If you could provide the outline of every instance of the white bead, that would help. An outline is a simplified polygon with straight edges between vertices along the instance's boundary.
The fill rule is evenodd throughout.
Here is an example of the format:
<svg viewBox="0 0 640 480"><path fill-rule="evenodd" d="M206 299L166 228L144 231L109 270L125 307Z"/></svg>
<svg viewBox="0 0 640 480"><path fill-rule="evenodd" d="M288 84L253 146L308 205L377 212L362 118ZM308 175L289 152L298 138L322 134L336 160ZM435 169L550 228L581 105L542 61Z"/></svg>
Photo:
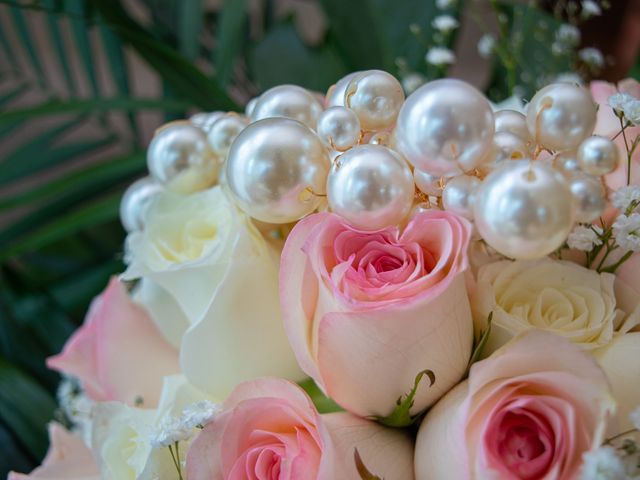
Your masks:
<svg viewBox="0 0 640 480"><path fill-rule="evenodd" d="M607 204L605 190L600 179L584 174L576 176L570 180L570 189L573 197L575 208L575 218L577 222L589 223L597 219L605 211Z"/></svg>
<svg viewBox="0 0 640 480"><path fill-rule="evenodd" d="M392 133L388 131L380 131L372 134L369 138L367 143L375 145L382 145L391 147L392 141Z"/></svg>
<svg viewBox="0 0 640 480"><path fill-rule="evenodd" d="M327 185L328 202L331 210L340 215L357 228L364 230L376 230L400 223L407 215L412 207L415 189L409 166L401 156L387 147L374 145L362 145L352 148L340 156L333 165L329 174Z"/></svg>
<svg viewBox="0 0 640 480"><path fill-rule="evenodd" d="M501 254L516 259L529 259L542 258L560 247L565 241L574 221L572 196L568 185L564 178L550 167L537 162L522 160L506 163L486 177L475 194L474 216L475 224L479 232L487 243Z"/></svg>
<svg viewBox="0 0 640 480"><path fill-rule="evenodd" d="M217 119L210 127L207 135L210 144L214 152L219 156L223 162L226 157L233 141L239 134L249 123L247 118L238 114L229 113Z"/></svg>
<svg viewBox="0 0 640 480"><path fill-rule="evenodd" d="M405 98L403 89L399 81L389 73L379 70L370 70L353 78L347 87L345 95L345 105L354 111L359 118L362 129L368 131L375 131L384 129L394 124Z"/></svg>
<svg viewBox="0 0 640 480"><path fill-rule="evenodd" d="M316 130L319 137L326 145L335 150L342 151L349 149L358 143L361 133L359 119L353 111L345 107L336 106L327 109L319 116Z"/></svg>
<svg viewBox="0 0 640 480"><path fill-rule="evenodd" d="M212 124L218 119L224 115L224 112L218 111L213 112L200 112L193 115L188 120L194 125L198 127L207 132Z"/></svg>
<svg viewBox="0 0 640 480"><path fill-rule="evenodd" d="M245 116L248 118L252 118L252 115L259 98L260 97L254 97L248 101L245 107Z"/></svg>
<svg viewBox="0 0 640 480"><path fill-rule="evenodd" d="M276 117L283 117L296 120L310 127L315 129L317 120L323 109L323 107L312 93L301 87L294 85L281 85L272 88L263 93L259 98L251 114L251 120L256 121L262 119Z"/></svg>
<svg viewBox="0 0 640 480"><path fill-rule="evenodd" d="M599 136L593 136L584 140L580 145L577 152L577 160L581 168L585 173L596 176L605 175L612 172L617 168L619 160L619 152L617 146L610 139Z"/></svg>
<svg viewBox="0 0 640 480"><path fill-rule="evenodd" d="M357 71L346 75L328 89L325 99L325 104L327 108L333 106L346 106L345 99L345 94L348 86L351 80L364 73L369 71Z"/></svg>
<svg viewBox="0 0 640 480"><path fill-rule="evenodd" d="M521 160L530 157L530 152L526 142L520 137L508 131L503 131L499 132L496 132L492 140L491 161L496 164L511 160Z"/></svg>
<svg viewBox="0 0 640 480"><path fill-rule="evenodd" d="M572 178L576 175L582 173L578 162L575 157L574 152L566 152L568 153L558 154L551 162L554 168L562 174L568 180Z"/></svg>
<svg viewBox="0 0 640 480"><path fill-rule="evenodd" d="M468 171L478 166L485 157L490 148L494 131L494 118L489 102L483 94L467 83L452 79L443 79L427 83L418 89L407 98L398 117L395 133L397 147L416 168L434 175L451 173L459 170Z"/></svg>
<svg viewBox="0 0 640 480"><path fill-rule="evenodd" d="M508 132L517 136L520 137L525 144L531 140L527 125L526 116L518 111L506 109L495 112L495 132Z"/></svg>
<svg viewBox="0 0 640 480"><path fill-rule="evenodd" d="M330 164L327 150L315 133L299 121L283 118L271 118L258 121L245 128L232 144L226 163L226 182L234 198L240 207L252 217L267 223L288 223L299 219L315 210L321 203L321 195L325 194L327 176Z"/></svg>
<svg viewBox="0 0 640 480"><path fill-rule="evenodd" d="M464 175L454 177L448 181L442 193L443 206L446 210L454 213L469 219L473 219L473 205L475 202L475 193L481 182L478 178Z"/></svg>
<svg viewBox="0 0 640 480"><path fill-rule="evenodd" d="M596 105L590 93L585 89L576 85L565 83L557 83L546 86L536 93L527 108L527 124L529 132L534 141L545 148L556 151L576 149L580 143L592 133L595 126L597 110Z"/></svg>
<svg viewBox="0 0 640 480"><path fill-rule="evenodd" d="M207 136L203 130L187 122L180 121L168 124L158 129L147 150L147 163L149 171L154 178L169 188L183 193L187 193L203 189L215 184L218 177L219 169L218 159L209 144Z"/></svg>
<svg viewBox="0 0 640 480"><path fill-rule="evenodd" d="M163 190L163 187L151 177L144 177L136 181L128 187L122 197L119 210L121 222L127 232L142 230L144 226L144 221L145 213L152 199Z"/></svg>
<svg viewBox="0 0 640 480"><path fill-rule="evenodd" d="M427 195L441 197L446 180L450 176L432 175L416 168L413 172L414 182L418 189Z"/></svg>

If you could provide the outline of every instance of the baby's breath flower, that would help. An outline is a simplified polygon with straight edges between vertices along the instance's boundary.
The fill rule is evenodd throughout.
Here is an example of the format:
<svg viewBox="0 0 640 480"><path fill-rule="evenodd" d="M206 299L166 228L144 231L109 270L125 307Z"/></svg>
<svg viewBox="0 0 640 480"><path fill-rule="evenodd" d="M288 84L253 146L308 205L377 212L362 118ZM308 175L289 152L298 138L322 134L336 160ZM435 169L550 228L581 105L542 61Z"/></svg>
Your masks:
<svg viewBox="0 0 640 480"><path fill-rule="evenodd" d="M199 426L203 426L212 421L216 415L220 412L220 406L207 400L203 400L195 403L185 408L182 413L180 420L185 429L192 429Z"/></svg>
<svg viewBox="0 0 640 480"><path fill-rule="evenodd" d="M450 15L444 14L446 15L440 15L434 18L432 24L435 29L443 33L448 33L453 30L459 27L459 22L455 18Z"/></svg>
<svg viewBox="0 0 640 480"><path fill-rule="evenodd" d="M450 49L443 47L431 47L425 57L427 63L437 66L440 66L455 63L455 54Z"/></svg>
<svg viewBox="0 0 640 480"><path fill-rule="evenodd" d="M402 79L402 85L404 90L407 95L411 93L421 86L426 82L426 78L422 74L418 73L411 73L407 75Z"/></svg>
<svg viewBox="0 0 640 480"><path fill-rule="evenodd" d="M438 9L443 10L456 6L457 0L436 0L436 5Z"/></svg>
<svg viewBox="0 0 640 480"><path fill-rule="evenodd" d="M495 38L491 33L487 33L480 38L478 42L478 51L480 55L484 58L488 58L492 55L495 48L496 42Z"/></svg>
<svg viewBox="0 0 640 480"><path fill-rule="evenodd" d="M634 185L630 185L628 186L624 186L615 191L612 195L611 200L612 205L616 208L624 212L631 206L635 203L636 204L640 203L640 186Z"/></svg>
<svg viewBox="0 0 640 480"><path fill-rule="evenodd" d="M626 93L619 92L610 96L607 101L608 105L613 109L619 112L623 112L627 104L636 100L632 96Z"/></svg>
<svg viewBox="0 0 640 480"><path fill-rule="evenodd" d="M567 242L570 248L583 251L591 251L595 246L603 244L600 235L602 234L602 230L599 226L588 227L581 225L575 227L568 237Z"/></svg>
<svg viewBox="0 0 640 480"><path fill-rule="evenodd" d="M622 215L618 216L613 225L613 231L615 235L617 244L625 251L631 251L635 252L640 251L640 214L636 213L632 213L630 216Z"/></svg>
<svg viewBox="0 0 640 480"><path fill-rule="evenodd" d="M588 66L592 69L601 69L605 64L604 57L601 51L596 48L588 47L582 49L578 51L578 57Z"/></svg>
<svg viewBox="0 0 640 480"><path fill-rule="evenodd" d="M167 447L181 441L186 440L192 436L192 428L187 428L180 419L174 417L170 417L163 420L152 435L150 441L152 447L157 448Z"/></svg>
<svg viewBox="0 0 640 480"><path fill-rule="evenodd" d="M624 466L621 459L616 454L616 450L609 446L604 446L594 450L583 454L583 463L581 475L581 480L626 480L627 478Z"/></svg>
<svg viewBox="0 0 640 480"><path fill-rule="evenodd" d="M634 428L640 431L640 406L638 406L630 413L629 418Z"/></svg>
<svg viewBox="0 0 640 480"><path fill-rule="evenodd" d="M582 0L582 8L581 13L584 18L589 18L595 16L599 16L602 14L602 10L599 4L593 0Z"/></svg>
<svg viewBox="0 0 640 480"><path fill-rule="evenodd" d="M625 106L624 113L625 118L633 125L640 125L640 101L635 99L630 102Z"/></svg>
<svg viewBox="0 0 640 480"><path fill-rule="evenodd" d="M578 45L580 43L581 35L579 29L573 25L569 24L562 24L556 32L556 40L563 44L574 46Z"/></svg>

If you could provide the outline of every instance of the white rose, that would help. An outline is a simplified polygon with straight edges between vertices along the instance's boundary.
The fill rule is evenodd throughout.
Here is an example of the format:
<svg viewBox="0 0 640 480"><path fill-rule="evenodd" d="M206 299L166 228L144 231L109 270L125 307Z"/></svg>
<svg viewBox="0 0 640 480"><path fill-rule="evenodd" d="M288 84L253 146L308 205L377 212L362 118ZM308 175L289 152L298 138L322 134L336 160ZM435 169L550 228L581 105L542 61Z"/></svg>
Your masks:
<svg viewBox="0 0 640 480"><path fill-rule="evenodd" d="M160 478L177 478L177 471L167 447L154 447L151 442L161 425L171 418L179 417L185 407L202 400L215 400L188 383L183 375L165 377L160 403L157 409L149 409L133 408L119 402L105 402L96 404L92 413L90 446L96 459L103 479L110 480L156 480ZM186 453L193 436L178 443L180 451Z"/></svg>
<svg viewBox="0 0 640 480"><path fill-rule="evenodd" d="M285 335L280 311L278 285L279 251L273 244L267 242L247 216L233 205L219 186L186 196L167 192L156 198L147 211L144 231L130 234L127 241L128 270L123 275L125 279L145 278L137 299L151 311L164 334L170 336L183 335L179 341L181 370L194 385L216 396L225 397L237 383L263 376L274 376L297 380L303 377ZM176 305L165 309L167 300L147 289L158 287L174 298ZM183 311L187 321L180 317L179 310ZM172 324L170 313L176 320Z"/></svg>
<svg viewBox="0 0 640 480"><path fill-rule="evenodd" d="M533 261L501 261L483 266L478 271L476 288L472 298L472 306L477 335L486 328L488 317L492 313L491 333L482 355L488 355L519 333L532 328L548 330L565 337L583 347L590 350L605 346L617 335L631 329L636 323L636 316L625 317L622 311L616 308L616 300L614 292L614 276L606 273L600 274L571 262L544 259Z"/></svg>

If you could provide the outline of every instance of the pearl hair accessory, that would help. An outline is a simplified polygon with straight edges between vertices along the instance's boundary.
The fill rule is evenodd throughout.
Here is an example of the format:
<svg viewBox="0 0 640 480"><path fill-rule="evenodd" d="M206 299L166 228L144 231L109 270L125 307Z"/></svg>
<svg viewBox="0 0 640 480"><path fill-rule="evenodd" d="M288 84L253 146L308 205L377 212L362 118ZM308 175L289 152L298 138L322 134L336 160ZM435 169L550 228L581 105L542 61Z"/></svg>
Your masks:
<svg viewBox="0 0 640 480"><path fill-rule="evenodd" d="M592 135L596 119L596 105L587 89L566 82L544 86L531 100L525 114L512 110L493 111L485 95L461 80L443 79L424 84L406 98L400 83L391 75L378 69L349 73L329 89L325 96L291 84L274 87L248 102L243 114L228 112L199 113L182 122L173 122L159 129L148 148L149 177L132 184L121 204L121 220L128 231L143 229L143 212L164 187L187 194L221 183L239 207L265 227L294 222L320 209L334 212L357 229L369 231L407 224L415 214L428 209L443 209L473 221L480 237L497 252L514 259L538 259L560 248L577 222L589 223L600 216L606 207L606 192L600 177L615 170L619 161L617 146L607 138Z"/></svg>

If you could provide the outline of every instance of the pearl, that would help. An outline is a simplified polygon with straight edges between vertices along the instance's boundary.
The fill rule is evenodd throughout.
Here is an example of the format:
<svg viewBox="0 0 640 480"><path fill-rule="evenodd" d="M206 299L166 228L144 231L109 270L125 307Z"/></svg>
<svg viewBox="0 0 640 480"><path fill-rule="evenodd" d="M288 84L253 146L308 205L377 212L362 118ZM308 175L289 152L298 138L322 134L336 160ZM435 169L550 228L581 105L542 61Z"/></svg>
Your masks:
<svg viewBox="0 0 640 480"><path fill-rule="evenodd" d="M345 106L345 94L348 86L353 79L362 74L368 71L357 71L346 75L328 89L325 99L325 104L327 108L333 106Z"/></svg>
<svg viewBox="0 0 640 480"><path fill-rule="evenodd" d="M382 145L391 147L392 139L392 133L388 131L380 131L372 134L369 139L367 143L375 145Z"/></svg>
<svg viewBox="0 0 640 480"><path fill-rule="evenodd" d="M150 176L139 179L129 186L122 197L120 204L120 218L123 226L127 232L139 231L143 229L146 210L154 197L163 191L163 187Z"/></svg>
<svg viewBox="0 0 640 480"><path fill-rule="evenodd" d="M224 112L218 111L213 112L200 112L193 115L188 119L193 125L198 127L207 132L212 124L218 119L224 115Z"/></svg>
<svg viewBox="0 0 640 480"><path fill-rule="evenodd" d="M370 70L352 79L347 87L345 95L345 105L354 111L359 119L363 130L370 131L375 131L384 129L394 124L405 98L403 89L399 81L389 73L379 70Z"/></svg>
<svg viewBox="0 0 640 480"><path fill-rule="evenodd" d="M563 244L573 225L573 206L571 192L567 183L562 176L550 167L537 162L519 160L506 163L486 177L479 187L475 196L474 215L475 224L479 232L486 242L497 251L505 256L517 259L532 259L544 257L558 248Z"/></svg>
<svg viewBox="0 0 640 480"><path fill-rule="evenodd" d="M415 184L418 189L427 195L440 197L442 194L445 182L449 176L433 175L430 174L414 168L413 175Z"/></svg>
<svg viewBox="0 0 640 480"><path fill-rule="evenodd" d="M481 183L479 179L475 177L465 175L461 175L455 177L448 181L442 193L443 207L447 210L471 220L473 217L473 204L475 200L474 196L477 189Z"/></svg>
<svg viewBox="0 0 640 480"><path fill-rule="evenodd" d="M566 152L568 153L558 154L551 162L555 169L561 173L566 179L570 179L581 172L580 166L573 152Z"/></svg>
<svg viewBox="0 0 640 480"><path fill-rule="evenodd" d="M506 109L505 110L501 110L494 113L495 119L495 133L503 132L507 132L517 136L525 143L530 142L531 138L527 126L526 116L518 111Z"/></svg>
<svg viewBox="0 0 640 480"><path fill-rule="evenodd" d="M619 161L619 154L618 149L614 142L606 138L599 136L593 136L584 140L580 145L577 152L577 160L581 168L585 173L596 176L605 175L615 170Z"/></svg>
<svg viewBox="0 0 640 480"><path fill-rule="evenodd" d="M573 197L575 208L575 218L577 222L589 223L597 219L603 213L607 206L606 193L601 181L597 178L584 174L576 176L570 180L570 189Z"/></svg>
<svg viewBox="0 0 640 480"><path fill-rule="evenodd" d="M585 89L576 85L565 83L557 83L546 86L536 93L527 108L527 124L530 135L538 144L550 150L559 151L576 149L581 142L592 133L595 126L597 112L596 105L590 93Z"/></svg>
<svg viewBox="0 0 640 480"><path fill-rule="evenodd" d="M327 150L314 132L300 122L284 118L271 118L260 120L251 124L240 133L231 146L226 164L226 181L230 191L240 207L251 216L261 221L269 223L287 223L298 220L316 209L321 203L321 195L325 194L327 176L330 165Z"/></svg>
<svg viewBox="0 0 640 480"><path fill-rule="evenodd" d="M259 97L255 97L251 99L250 99L245 106L245 115L247 118L251 118L256 105L258 101Z"/></svg>
<svg viewBox="0 0 640 480"><path fill-rule="evenodd" d="M239 134L250 123L246 117L232 113L229 113L217 119L211 126L208 132L208 140L214 152L223 160L226 158L230 147L233 141Z"/></svg>
<svg viewBox="0 0 640 480"><path fill-rule="evenodd" d="M519 160L529 158L530 152L526 142L520 137L510 132L504 131L496 133L493 138L493 144L491 152L492 156L491 161L496 164L511 160Z"/></svg>
<svg viewBox="0 0 640 480"><path fill-rule="evenodd" d="M210 187L217 181L219 170L219 162L208 141L207 136L203 130L187 122L174 122L160 128L152 140L147 151L147 163L149 171L154 178L171 189L183 193L188 193Z"/></svg>
<svg viewBox="0 0 640 480"><path fill-rule="evenodd" d="M250 120L255 121L266 118L279 117L283 117L296 120L312 128L316 127L317 120L323 109L323 107L312 93L301 87L293 85L281 85L272 88L263 93L259 98L253 109Z"/></svg>
<svg viewBox="0 0 640 480"><path fill-rule="evenodd" d="M407 98L399 113L395 134L397 147L417 169L437 175L455 172L461 168L466 172L478 166L490 149L494 130L494 117L489 103L482 93L463 81L451 79L443 79L430 82L419 88Z"/></svg>
<svg viewBox="0 0 640 480"><path fill-rule="evenodd" d="M324 143L331 148L340 151L346 150L357 144L361 136L360 123L358 118L353 111L345 107L336 106L328 108L322 113L318 119L317 128L317 134Z"/></svg>
<svg viewBox="0 0 640 480"><path fill-rule="evenodd" d="M400 223L407 215L412 207L415 190L410 168L404 159L395 152L387 147L375 145L360 145L349 150L338 158L332 167L328 177L327 188L328 200L331 210L344 218L355 227L364 230L376 230Z"/></svg>

